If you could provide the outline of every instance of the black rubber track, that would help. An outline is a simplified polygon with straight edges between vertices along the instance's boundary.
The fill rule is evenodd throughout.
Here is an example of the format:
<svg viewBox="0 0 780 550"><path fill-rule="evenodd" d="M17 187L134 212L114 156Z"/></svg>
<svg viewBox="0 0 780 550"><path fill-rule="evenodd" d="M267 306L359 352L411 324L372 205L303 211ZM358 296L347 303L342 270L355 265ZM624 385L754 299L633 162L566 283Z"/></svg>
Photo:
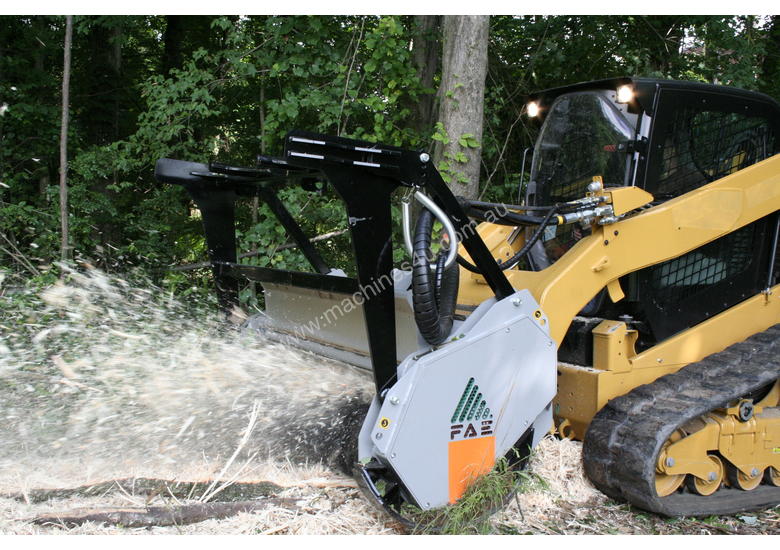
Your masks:
<svg viewBox="0 0 780 550"><path fill-rule="evenodd" d="M583 461L586 474L598 489L614 499L626 501L640 508L667 516L702 516L731 514L780 504L780 488L764 484L749 492L723 486L713 495L701 496L682 490L662 498L655 492L655 466L661 448L673 432L688 421L770 384L780 376L780 323L761 333L651 383L637 388L625 395L612 400L593 418L585 437L583 448Z"/></svg>

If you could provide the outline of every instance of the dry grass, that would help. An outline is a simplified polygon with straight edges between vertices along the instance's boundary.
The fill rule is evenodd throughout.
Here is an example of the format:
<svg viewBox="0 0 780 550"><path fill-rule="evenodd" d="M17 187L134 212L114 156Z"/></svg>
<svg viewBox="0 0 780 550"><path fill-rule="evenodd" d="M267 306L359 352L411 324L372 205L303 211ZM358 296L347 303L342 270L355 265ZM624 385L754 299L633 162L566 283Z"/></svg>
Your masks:
<svg viewBox="0 0 780 550"><path fill-rule="evenodd" d="M352 484L351 480L319 465L306 466L259 461L254 463L251 475L241 475L239 481L271 480L285 488L278 496L296 499L297 511L276 507L254 513L243 513L231 518L207 521L194 525L137 529L89 524L70 529L53 526L34 526L26 520L37 514L85 507L136 506L146 502L144 495L136 495L117 490L102 496L79 496L36 504L29 504L8 498L0 498L0 533L5 534L389 534L399 534L398 526L385 515L372 507ZM508 506L490 519L490 532L512 534L780 534L780 509L736 517L707 518L702 520L660 518L611 501L592 488L583 477L580 465L580 445L575 442L545 439L538 448L530 468L531 480ZM16 491L39 487L61 487L72 486L128 475L198 480L221 467L216 464L192 464L189 469L171 471L165 468L130 470L110 464L96 464L92 474L84 472L77 465L53 461L19 464L14 468L4 468L0 483L4 491ZM148 503L155 505L175 505L174 499L161 493Z"/></svg>
<svg viewBox="0 0 780 550"><path fill-rule="evenodd" d="M613 501L594 488L585 478L581 463L581 443L549 437L544 439L535 451L529 469L539 479L505 509L493 518L494 532L513 534L763 534L780 534L780 507L768 511L745 513L744 515L693 519L683 518L669 519L632 508L626 504Z"/></svg>

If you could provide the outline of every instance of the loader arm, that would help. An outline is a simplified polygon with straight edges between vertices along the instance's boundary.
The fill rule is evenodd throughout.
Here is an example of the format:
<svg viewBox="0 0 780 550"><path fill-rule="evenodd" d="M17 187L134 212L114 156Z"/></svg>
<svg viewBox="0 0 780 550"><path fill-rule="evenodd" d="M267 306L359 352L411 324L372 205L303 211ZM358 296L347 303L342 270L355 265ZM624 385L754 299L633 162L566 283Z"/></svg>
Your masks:
<svg viewBox="0 0 780 550"><path fill-rule="evenodd" d="M514 288L529 290L550 320L552 338L560 345L569 327L571 321L589 300L605 287L614 301L619 301L623 295L619 279L625 275L682 255L703 245L780 210L780 154L768 159L681 196L609 224L593 223L591 235L584 238L555 263L541 271L507 270L507 277ZM462 288L459 304L479 304L490 296L482 284L476 283ZM608 188L602 193L615 196L624 191L645 195L643 205L652 203L652 196L636 188ZM668 357L666 364L682 365L680 361Z"/></svg>

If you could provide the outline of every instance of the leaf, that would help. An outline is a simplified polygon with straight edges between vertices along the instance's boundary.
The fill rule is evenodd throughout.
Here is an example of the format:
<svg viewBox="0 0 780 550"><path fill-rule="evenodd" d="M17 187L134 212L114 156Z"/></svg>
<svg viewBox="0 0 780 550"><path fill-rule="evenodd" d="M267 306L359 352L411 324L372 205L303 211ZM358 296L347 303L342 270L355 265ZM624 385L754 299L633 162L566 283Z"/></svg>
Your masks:
<svg viewBox="0 0 780 550"><path fill-rule="evenodd" d="M480 145L472 133L465 133L458 138L458 142L462 147L467 148L478 148Z"/></svg>

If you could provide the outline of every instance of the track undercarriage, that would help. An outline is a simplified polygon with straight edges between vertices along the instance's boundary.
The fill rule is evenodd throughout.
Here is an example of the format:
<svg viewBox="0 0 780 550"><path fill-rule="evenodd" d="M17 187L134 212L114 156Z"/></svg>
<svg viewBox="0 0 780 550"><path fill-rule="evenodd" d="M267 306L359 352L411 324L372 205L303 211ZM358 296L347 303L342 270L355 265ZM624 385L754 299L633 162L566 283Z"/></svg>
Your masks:
<svg viewBox="0 0 780 550"><path fill-rule="evenodd" d="M780 501L780 342L780 324L766 331L611 401L593 418L584 442L583 459L587 475L602 492L616 499L625 500L638 507L669 516L700 516L732 513L769 506Z"/></svg>

